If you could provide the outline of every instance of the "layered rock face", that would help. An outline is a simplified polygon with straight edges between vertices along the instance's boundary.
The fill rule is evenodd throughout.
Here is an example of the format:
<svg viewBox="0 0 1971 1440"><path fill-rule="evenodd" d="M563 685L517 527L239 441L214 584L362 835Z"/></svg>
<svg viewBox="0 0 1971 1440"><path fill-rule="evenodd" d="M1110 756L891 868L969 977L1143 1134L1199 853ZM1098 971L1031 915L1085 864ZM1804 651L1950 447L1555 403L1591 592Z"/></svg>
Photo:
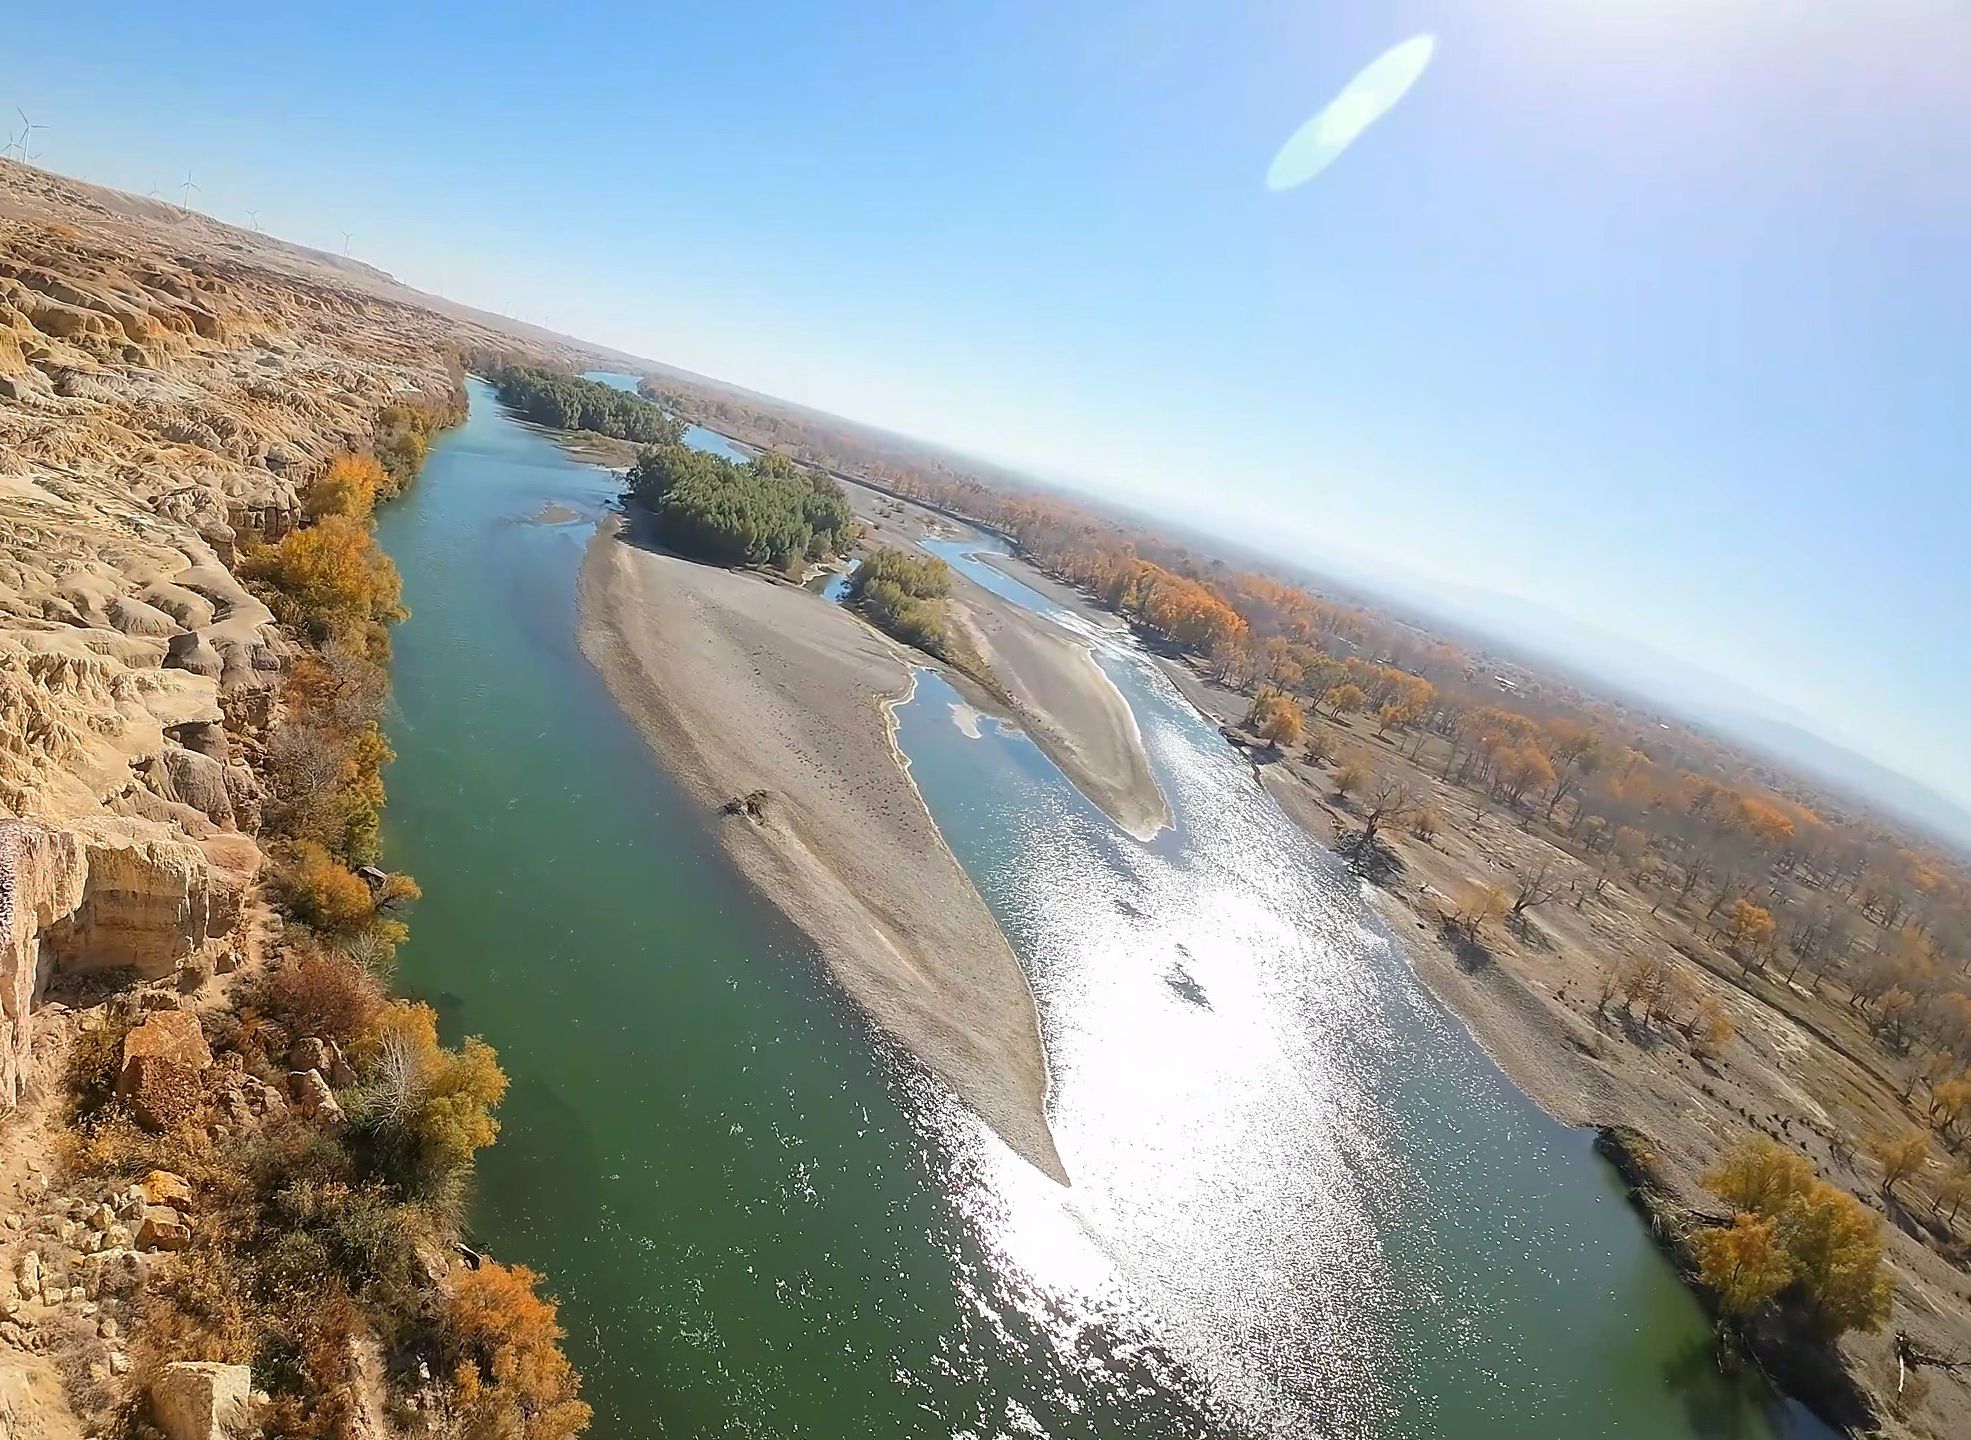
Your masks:
<svg viewBox="0 0 1971 1440"><path fill-rule="evenodd" d="M371 271L186 213L0 161L0 817L0 949L0 1108L19 1099L35 1006L62 973L123 967L153 978L238 948L260 857L252 840L260 799L252 764L275 709L287 647L271 613L233 573L247 546L277 539L301 519L301 494L333 454L363 445L380 410L398 400L441 397L456 387L448 347L512 343Z"/></svg>

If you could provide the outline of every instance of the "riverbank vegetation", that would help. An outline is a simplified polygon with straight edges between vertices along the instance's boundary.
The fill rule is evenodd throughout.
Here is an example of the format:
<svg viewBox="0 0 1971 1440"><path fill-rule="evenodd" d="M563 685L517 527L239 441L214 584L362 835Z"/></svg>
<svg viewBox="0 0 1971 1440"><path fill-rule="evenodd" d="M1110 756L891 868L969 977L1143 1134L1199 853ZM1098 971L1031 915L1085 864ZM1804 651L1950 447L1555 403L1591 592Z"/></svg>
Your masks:
<svg viewBox="0 0 1971 1440"><path fill-rule="evenodd" d="M503 364L486 367L485 373L502 404L537 424L565 430L585 430L617 439L643 444L676 445L682 441L684 423L660 404L596 381L535 366Z"/></svg>
<svg viewBox="0 0 1971 1440"><path fill-rule="evenodd" d="M827 476L801 468L780 455L766 452L743 464L674 443L645 448L625 479L630 493L652 517L663 543L690 557L724 565L769 565L789 573L844 549L857 531L857 522L839 486Z"/></svg>
<svg viewBox="0 0 1971 1440"><path fill-rule="evenodd" d="M1883 1264L1882 1219L1849 1193L1821 1179L1805 1155L1765 1136L1755 1136L1737 1145L1704 1179L1705 1186L1733 1209L1730 1224L1700 1229L1692 1239L1700 1281L1715 1295L1723 1321L1737 1329L1755 1322L1770 1306L1790 1300L1821 1340L1832 1341L1850 1330L1877 1331L1891 1314L1892 1280Z"/></svg>
<svg viewBox="0 0 1971 1440"><path fill-rule="evenodd" d="M445 1046L430 1006L389 995L387 981L414 882L374 869L387 749L380 722L388 691L389 623L402 615L396 574L369 534L375 505L403 490L437 430L463 416L462 392L424 407L393 406L379 422L379 450L334 458L306 492L306 523L243 556L242 568L297 644L269 720L250 736L262 791L259 833L284 915L262 964L229 985L222 1005L173 1020L171 1064L132 1071L132 1034L157 1028L155 997L115 1009L72 1056L73 1176L110 1195L128 1193L156 1248L177 1252L136 1294L130 1354L140 1398L167 1363L196 1359L248 1366L267 1399L255 1408L266 1433L317 1438L409 1428L420 1434L562 1440L587 1425L577 1377L561 1352L554 1306L537 1295L533 1274L472 1255L462 1264L459 1244L477 1155L499 1132L495 1112L508 1083L491 1048L475 1038ZM152 1436L141 1398L104 1420L105 1433Z"/></svg>
<svg viewBox="0 0 1971 1440"><path fill-rule="evenodd" d="M849 604L879 628L900 641L945 662L980 685L997 700L1006 703L1005 688L952 615L947 600L952 586L949 565L934 555L913 555L895 547L877 546L863 558L848 585L846 597Z"/></svg>

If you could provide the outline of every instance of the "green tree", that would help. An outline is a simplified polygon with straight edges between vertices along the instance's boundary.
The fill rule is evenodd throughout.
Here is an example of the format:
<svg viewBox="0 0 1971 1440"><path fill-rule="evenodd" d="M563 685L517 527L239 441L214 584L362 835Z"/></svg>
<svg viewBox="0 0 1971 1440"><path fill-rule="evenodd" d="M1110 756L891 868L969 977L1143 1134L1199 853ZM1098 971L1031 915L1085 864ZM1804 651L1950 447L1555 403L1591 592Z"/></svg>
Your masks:
<svg viewBox="0 0 1971 1440"><path fill-rule="evenodd" d="M533 422L558 429L584 430L632 442L674 446L682 441L685 422L658 403L599 382L534 367L502 366L488 374L501 403Z"/></svg>
<svg viewBox="0 0 1971 1440"><path fill-rule="evenodd" d="M779 455L765 455L741 464L675 443L643 449L627 477L630 492L655 519L660 538L682 553L717 564L793 566L844 549L857 526L841 487L824 473L803 471Z"/></svg>

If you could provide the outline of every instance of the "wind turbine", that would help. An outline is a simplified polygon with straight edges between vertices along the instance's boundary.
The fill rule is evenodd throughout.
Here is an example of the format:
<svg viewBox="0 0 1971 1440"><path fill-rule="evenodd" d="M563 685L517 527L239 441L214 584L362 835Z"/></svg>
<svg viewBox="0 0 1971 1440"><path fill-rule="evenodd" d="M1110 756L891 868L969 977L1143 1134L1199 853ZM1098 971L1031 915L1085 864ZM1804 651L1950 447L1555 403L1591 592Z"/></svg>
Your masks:
<svg viewBox="0 0 1971 1440"><path fill-rule="evenodd" d="M21 108L17 106L17 112L23 123L23 129L19 141L19 152L23 161L32 161L31 150L34 131L50 128L49 126L32 121Z"/></svg>
<svg viewBox="0 0 1971 1440"><path fill-rule="evenodd" d="M255 232L260 234L261 226L258 217L258 212L254 210L248 209L245 212Z"/></svg>
<svg viewBox="0 0 1971 1440"><path fill-rule="evenodd" d="M181 209L189 210L189 201L191 193L203 189L192 180L192 171L188 168L187 175L181 187L182 194Z"/></svg>
<svg viewBox="0 0 1971 1440"><path fill-rule="evenodd" d="M341 233L344 239L344 247L342 253L346 258L350 252L350 245L352 237L352 233L342 228Z"/></svg>
<svg viewBox="0 0 1971 1440"><path fill-rule="evenodd" d="M161 198L161 189L154 183L153 187L147 192L147 198L156 200Z"/></svg>
<svg viewBox="0 0 1971 1440"><path fill-rule="evenodd" d="M0 147L0 156L4 156L10 152L17 154L24 160L25 156L25 148L23 139L9 130L7 143Z"/></svg>

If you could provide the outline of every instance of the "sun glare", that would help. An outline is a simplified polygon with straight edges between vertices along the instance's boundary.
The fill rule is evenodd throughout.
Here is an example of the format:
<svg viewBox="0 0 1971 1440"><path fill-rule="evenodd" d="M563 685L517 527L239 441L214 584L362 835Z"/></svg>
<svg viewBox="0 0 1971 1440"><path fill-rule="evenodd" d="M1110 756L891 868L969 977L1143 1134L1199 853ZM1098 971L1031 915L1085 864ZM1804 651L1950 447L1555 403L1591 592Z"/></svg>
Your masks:
<svg viewBox="0 0 1971 1440"><path fill-rule="evenodd" d="M1373 124L1397 104L1426 69L1435 49L1435 37L1426 33L1402 42L1367 65L1323 108L1290 137L1275 156L1265 178L1269 189L1282 192L1302 185L1325 170Z"/></svg>

